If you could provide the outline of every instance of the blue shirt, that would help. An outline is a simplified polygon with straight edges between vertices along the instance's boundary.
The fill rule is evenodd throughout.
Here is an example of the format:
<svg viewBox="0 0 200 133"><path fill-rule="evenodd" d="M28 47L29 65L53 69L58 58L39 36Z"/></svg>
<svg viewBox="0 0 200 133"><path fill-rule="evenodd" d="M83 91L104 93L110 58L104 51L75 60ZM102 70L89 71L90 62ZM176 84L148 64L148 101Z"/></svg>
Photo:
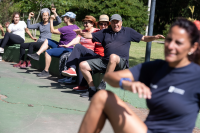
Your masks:
<svg viewBox="0 0 200 133"><path fill-rule="evenodd" d="M164 133L192 133L192 131L195 126L195 124L200 107L200 66L194 63L190 63L190 64L184 67L180 68L171 68L166 61L160 60L140 64L130 69L130 70L134 77L135 81L139 81L143 83L151 89L152 95L151 99L146 100L147 105L150 110L149 114L145 122L149 129Z"/></svg>
<svg viewBox="0 0 200 133"><path fill-rule="evenodd" d="M104 48L104 55L103 59L109 60L109 58L111 54L115 54L121 57L121 58L125 58L127 61L128 64L129 56L129 52L131 41L136 42L140 42L140 41L143 36L144 35L142 35L134 30L134 29L127 27L122 27L120 31L118 32L113 32L112 28L101 30L95 33L92 33L94 43L95 42L100 42Z"/></svg>

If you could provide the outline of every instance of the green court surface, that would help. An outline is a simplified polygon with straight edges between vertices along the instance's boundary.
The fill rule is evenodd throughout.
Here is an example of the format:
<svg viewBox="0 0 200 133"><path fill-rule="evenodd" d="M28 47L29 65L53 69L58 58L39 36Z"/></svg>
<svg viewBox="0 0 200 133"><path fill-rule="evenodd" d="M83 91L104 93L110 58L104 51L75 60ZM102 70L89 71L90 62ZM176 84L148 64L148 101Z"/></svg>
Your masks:
<svg viewBox="0 0 200 133"><path fill-rule="evenodd" d="M0 133L64 133L76 133L78 130L82 120L90 102L89 102L87 98L82 98L78 95L81 93L72 91L72 88L76 85L67 85L57 83L58 77L40 78L35 75L40 72L35 69L31 68L24 69L14 68L11 66L15 63L5 62L0 62L0 126ZM116 93L121 99L137 108L146 108L145 99L139 99L137 95L129 92L107 86L107 89L112 91ZM102 132L103 133L112 133L113 131L108 121ZM200 129L200 118L199 116L196 125ZM4 98L5 95L8 98Z"/></svg>
<svg viewBox="0 0 200 133"><path fill-rule="evenodd" d="M79 93L72 91L73 85L65 85L57 83L57 77L39 78L36 76L37 70L32 68L24 69L13 68L12 65L13 63L4 62L0 62L0 93L1 97L0 104L0 133L64 133L76 133L78 130L85 112L88 107L89 103L88 99L79 97ZM108 122L106 122L106 126L103 130L103 133L113 133L112 129ZM7 96L4 100L2 95Z"/></svg>

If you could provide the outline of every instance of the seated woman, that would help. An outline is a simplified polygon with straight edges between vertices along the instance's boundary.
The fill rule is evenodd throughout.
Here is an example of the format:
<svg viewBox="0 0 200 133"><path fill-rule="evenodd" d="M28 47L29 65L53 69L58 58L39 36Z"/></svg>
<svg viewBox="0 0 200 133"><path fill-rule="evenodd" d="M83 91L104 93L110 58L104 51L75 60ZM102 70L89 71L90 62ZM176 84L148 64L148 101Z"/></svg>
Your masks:
<svg viewBox="0 0 200 133"><path fill-rule="evenodd" d="M50 25L51 33L56 34L60 34L60 41L58 42L55 41L50 39L46 39L39 50L34 54L27 54L29 57L33 59L38 61L39 59L40 54L44 52L46 49L45 56L45 67L43 71L40 73L36 75L39 77L46 77L50 76L49 72L48 71L50 66L51 60L51 56L58 57L59 57L65 52L70 52L73 50L73 46L69 46L65 47L68 43L72 41L76 36L76 33L72 30L80 28L77 25L73 24L75 21L76 16L75 14L71 12L67 12L66 14L62 16L64 20L64 24L68 25L58 29L54 29L53 25L53 21L55 18L54 14L53 16L52 14L50 20ZM47 50L50 45L51 49Z"/></svg>
<svg viewBox="0 0 200 133"><path fill-rule="evenodd" d="M140 64L127 70L105 73L104 80L113 87L120 87L123 89L139 94L139 97L147 98L147 105L150 111L145 121L146 122L141 121L135 113L117 96L111 92L103 90L96 93L92 99L89 108L86 113L78 133L92 133L100 132L104 125L106 119L109 120L115 133L192 133L198 113L200 109L200 68L199 64L200 54L200 47L199 42L200 36L196 26L192 22L185 19L178 19L171 27L168 35L165 41L165 60L157 60Z"/></svg>
<svg viewBox="0 0 200 133"><path fill-rule="evenodd" d="M8 21L5 25L7 33L6 31L5 35L3 39L0 39L0 53L4 53L4 47L7 45L19 44L24 43L25 39L25 32L35 41L37 41L37 39L32 36L28 28L27 27L26 23L24 21L20 21L20 14L18 13L13 13L12 20L12 24L10 24L10 26Z"/></svg>
<svg viewBox="0 0 200 133"><path fill-rule="evenodd" d="M19 67L23 68L30 67L31 65L29 57L27 57L26 61L24 61L25 53L25 49L28 49L28 54L32 54L34 49L36 50L40 50L39 49L43 43L44 43L45 39L51 39L51 36L52 34L50 30L50 24L49 19L50 15L50 11L48 8L44 8L40 11L41 13L41 14L43 22L38 23L30 25L31 17L35 16L33 12L29 13L29 16L27 20L27 27L30 29L39 29L40 33L40 34L39 38L37 42L23 43L20 46L20 60L18 64L13 65L13 67ZM53 12L57 19L57 21L54 21L53 24L55 26L59 25L62 21L59 16L58 16L56 12L56 8L52 8L52 12Z"/></svg>
<svg viewBox="0 0 200 133"><path fill-rule="evenodd" d="M78 86L73 88L73 90L78 91L85 91L88 89L88 85L86 81L83 77L82 73L80 72L79 68L77 69L76 68L79 64L81 62L85 60L102 57L104 56L104 49L101 43L95 42L95 44L93 43L87 45L94 45L94 51L92 51L89 49L87 49L87 46L83 47L84 45L82 39L84 38L79 35L77 38L81 38L80 42L81 44L76 45L74 49L68 59L66 63L66 65L69 69L61 72L65 76L74 76L78 75ZM106 15L102 15L99 17L99 21L98 24L100 28L100 30L107 29L110 24L109 19L110 18ZM67 78L63 81L62 79L61 82L70 82L71 79L72 81L72 78L67 79ZM88 29L87 25L89 25L88 23L86 26L85 22L83 22L86 30ZM72 70L79 70L77 74L76 75L76 71L72 71ZM92 42L91 39L86 39L89 41L87 42ZM85 17L84 21L85 21L87 20Z"/></svg>

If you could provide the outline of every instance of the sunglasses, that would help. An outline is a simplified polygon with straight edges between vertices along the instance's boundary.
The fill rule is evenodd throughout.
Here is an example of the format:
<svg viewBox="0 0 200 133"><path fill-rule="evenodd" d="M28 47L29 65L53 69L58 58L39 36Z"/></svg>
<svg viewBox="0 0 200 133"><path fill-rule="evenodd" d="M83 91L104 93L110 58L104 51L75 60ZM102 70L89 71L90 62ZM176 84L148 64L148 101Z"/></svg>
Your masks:
<svg viewBox="0 0 200 133"><path fill-rule="evenodd" d="M100 26L104 26L102 25L106 26L109 24L106 23L99 23Z"/></svg>
<svg viewBox="0 0 200 133"><path fill-rule="evenodd" d="M87 25L89 23L93 23L90 21L87 21L83 22L83 26L85 23Z"/></svg>

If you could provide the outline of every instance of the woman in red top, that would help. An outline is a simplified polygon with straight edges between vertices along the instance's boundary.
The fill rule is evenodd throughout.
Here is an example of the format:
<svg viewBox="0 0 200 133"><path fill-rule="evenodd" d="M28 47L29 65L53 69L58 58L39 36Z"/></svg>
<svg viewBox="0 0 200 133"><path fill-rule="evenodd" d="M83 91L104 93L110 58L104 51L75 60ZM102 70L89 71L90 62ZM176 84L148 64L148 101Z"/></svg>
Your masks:
<svg viewBox="0 0 200 133"><path fill-rule="evenodd" d="M69 69L64 71L62 71L62 75L66 76L71 77L77 76L76 69L76 68L80 62L86 60L94 58L99 58L104 56L104 50L101 44L97 42L92 42L92 39L86 39L80 36L77 36L73 41L68 44L69 45L76 44L78 45L76 45L68 59L66 64ZM80 91L84 91L88 89L87 83L83 77L81 72L78 72L79 86L73 88L73 90ZM82 31L88 32L88 28L89 30L91 26L92 28L92 24L93 22L93 27L96 23L97 25L96 20L94 17L90 16L86 16L84 20L83 18L83 22L85 29ZM107 28L110 23L109 21L109 17L106 15L101 15L98 24L101 30ZM95 32L99 31L99 29L96 29L92 31ZM78 44L77 44L79 40L81 44ZM65 79L68 80L70 79ZM91 32L90 30L89 32Z"/></svg>

